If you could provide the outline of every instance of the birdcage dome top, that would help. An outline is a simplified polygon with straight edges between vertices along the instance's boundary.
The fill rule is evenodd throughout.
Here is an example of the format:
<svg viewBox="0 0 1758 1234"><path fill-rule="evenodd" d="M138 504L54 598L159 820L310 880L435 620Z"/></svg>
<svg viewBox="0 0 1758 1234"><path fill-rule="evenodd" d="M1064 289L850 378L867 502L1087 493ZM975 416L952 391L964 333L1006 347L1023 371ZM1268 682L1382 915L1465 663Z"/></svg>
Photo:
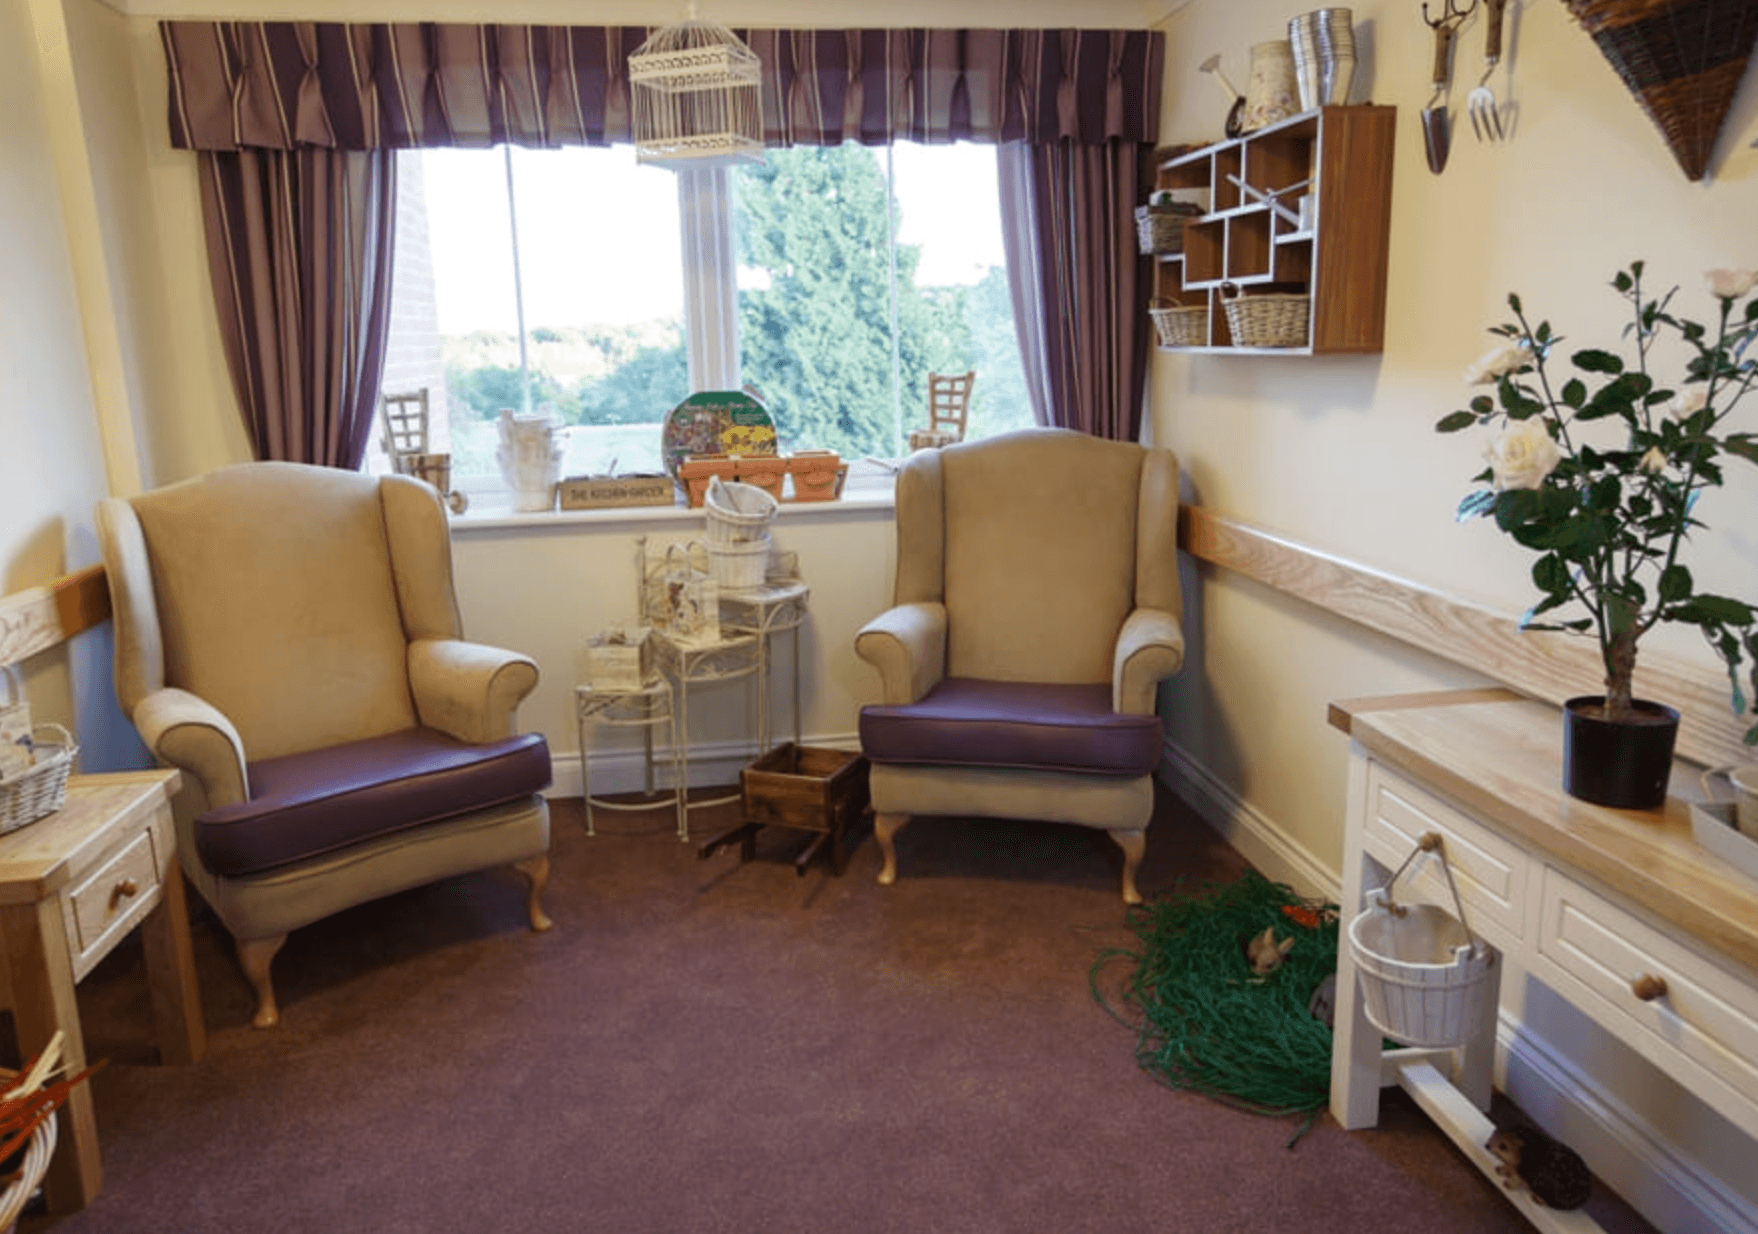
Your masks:
<svg viewBox="0 0 1758 1234"><path fill-rule="evenodd" d="M693 19L657 30L629 57L630 81L658 89L691 90L760 83L760 59L727 28L713 23Z"/></svg>

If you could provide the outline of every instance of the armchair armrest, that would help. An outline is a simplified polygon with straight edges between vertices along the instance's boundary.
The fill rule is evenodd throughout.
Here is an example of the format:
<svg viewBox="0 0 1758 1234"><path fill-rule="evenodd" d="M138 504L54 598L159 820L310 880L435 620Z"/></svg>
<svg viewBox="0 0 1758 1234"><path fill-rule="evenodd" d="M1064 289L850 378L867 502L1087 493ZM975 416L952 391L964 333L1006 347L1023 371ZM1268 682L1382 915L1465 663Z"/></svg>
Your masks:
<svg viewBox="0 0 1758 1234"><path fill-rule="evenodd" d="M408 654L409 678L419 720L424 726L436 729L466 743L477 744L514 737L517 705L535 689L540 675L534 661L517 653L455 639L421 639L410 643Z"/></svg>
<svg viewBox="0 0 1758 1234"><path fill-rule="evenodd" d="M1113 681L1113 710L1120 714L1154 714L1158 682L1180 671L1184 656L1185 640L1177 617L1168 610L1137 608L1126 618L1118 639L1114 658Z"/></svg>
<svg viewBox="0 0 1758 1234"><path fill-rule="evenodd" d="M917 602L894 606L873 619L857 633L855 647L857 654L877 668L881 676L882 702L890 706L917 702L945 675L946 615L944 605L937 602Z"/></svg>
<svg viewBox="0 0 1758 1234"><path fill-rule="evenodd" d="M159 760L189 773L205 794L207 810L248 801L249 787L245 750L236 728L217 708L193 693L177 688L161 688L146 695L136 706L131 717L143 741Z"/></svg>

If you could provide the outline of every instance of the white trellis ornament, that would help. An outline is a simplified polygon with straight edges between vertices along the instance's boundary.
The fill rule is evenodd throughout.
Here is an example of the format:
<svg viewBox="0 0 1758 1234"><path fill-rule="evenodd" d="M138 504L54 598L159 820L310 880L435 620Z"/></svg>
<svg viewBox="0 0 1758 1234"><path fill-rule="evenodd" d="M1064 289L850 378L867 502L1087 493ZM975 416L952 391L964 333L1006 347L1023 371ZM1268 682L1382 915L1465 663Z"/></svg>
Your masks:
<svg viewBox="0 0 1758 1234"><path fill-rule="evenodd" d="M695 3L690 3L687 21L657 30L628 59L633 107L633 129L638 161L677 169L710 167L763 160L760 96L761 68L759 57L727 28L696 19Z"/></svg>

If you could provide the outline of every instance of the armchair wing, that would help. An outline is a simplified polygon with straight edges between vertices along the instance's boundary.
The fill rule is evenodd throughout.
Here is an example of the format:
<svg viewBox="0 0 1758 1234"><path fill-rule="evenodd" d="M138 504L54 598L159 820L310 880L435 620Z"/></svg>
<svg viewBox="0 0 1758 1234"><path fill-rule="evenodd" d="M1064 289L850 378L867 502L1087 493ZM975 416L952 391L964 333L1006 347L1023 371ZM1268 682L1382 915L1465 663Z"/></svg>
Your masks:
<svg viewBox="0 0 1758 1234"><path fill-rule="evenodd" d="M933 602L901 603L868 622L856 635L856 653L880 672L883 702L887 704L916 703L944 677L946 641L946 613L944 605Z"/></svg>

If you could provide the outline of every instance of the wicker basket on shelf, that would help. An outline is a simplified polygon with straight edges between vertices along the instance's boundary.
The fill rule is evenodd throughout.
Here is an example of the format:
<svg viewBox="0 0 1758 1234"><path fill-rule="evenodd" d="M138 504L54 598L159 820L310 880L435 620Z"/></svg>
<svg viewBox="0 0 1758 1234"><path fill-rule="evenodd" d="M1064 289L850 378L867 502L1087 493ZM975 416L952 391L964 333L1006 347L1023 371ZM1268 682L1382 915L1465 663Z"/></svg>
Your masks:
<svg viewBox="0 0 1758 1234"><path fill-rule="evenodd" d="M1222 290L1224 308L1234 345L1242 347L1298 347L1307 344L1309 297L1303 293L1272 293L1241 295L1236 287L1229 285Z"/></svg>
<svg viewBox="0 0 1758 1234"><path fill-rule="evenodd" d="M1163 347L1192 347L1207 345L1209 311L1206 305L1183 306L1169 300L1155 299L1150 304L1150 313L1156 329L1159 345Z"/></svg>
<svg viewBox="0 0 1758 1234"><path fill-rule="evenodd" d="M1134 211L1137 225L1139 251L1143 254L1176 253L1183 251L1183 232L1184 220L1202 215L1201 207L1193 203L1175 202L1170 204L1141 206Z"/></svg>

